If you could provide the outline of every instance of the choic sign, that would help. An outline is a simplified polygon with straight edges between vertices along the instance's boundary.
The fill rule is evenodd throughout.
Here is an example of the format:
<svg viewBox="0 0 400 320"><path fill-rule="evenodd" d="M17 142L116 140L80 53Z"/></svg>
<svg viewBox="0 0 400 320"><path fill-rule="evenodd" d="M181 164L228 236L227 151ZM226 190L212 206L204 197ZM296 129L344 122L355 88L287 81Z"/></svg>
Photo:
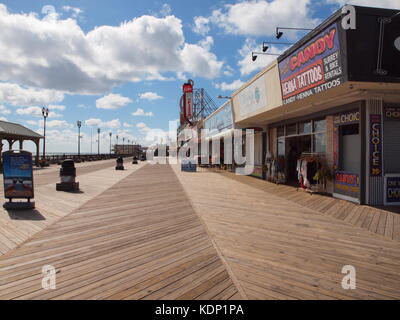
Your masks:
<svg viewBox="0 0 400 320"><path fill-rule="evenodd" d="M387 120L400 120L400 106L389 105L385 107L384 115Z"/></svg>
<svg viewBox="0 0 400 320"><path fill-rule="evenodd" d="M385 204L389 205L392 204L400 205L400 176L388 176L386 177L385 190Z"/></svg>
<svg viewBox="0 0 400 320"><path fill-rule="evenodd" d="M14 151L10 150L3 153L2 157L3 159L3 172L4 188L5 198L13 199L14 198L33 198L34 196L33 174L32 167L32 153L25 151Z"/></svg>
<svg viewBox="0 0 400 320"><path fill-rule="evenodd" d="M382 170L382 134L381 115L377 114L371 114L370 117L370 176L381 176Z"/></svg>
<svg viewBox="0 0 400 320"><path fill-rule="evenodd" d="M183 114L186 119L193 117L193 82L194 81L190 80L186 83L184 83L182 88L183 90Z"/></svg>
<svg viewBox="0 0 400 320"><path fill-rule="evenodd" d="M342 82L343 69L342 68L340 53L340 44L337 24L335 22L323 32L312 39L306 44L298 49L279 63L279 68L281 84L282 94L284 104L290 103L324 91L333 87L339 86Z"/></svg>

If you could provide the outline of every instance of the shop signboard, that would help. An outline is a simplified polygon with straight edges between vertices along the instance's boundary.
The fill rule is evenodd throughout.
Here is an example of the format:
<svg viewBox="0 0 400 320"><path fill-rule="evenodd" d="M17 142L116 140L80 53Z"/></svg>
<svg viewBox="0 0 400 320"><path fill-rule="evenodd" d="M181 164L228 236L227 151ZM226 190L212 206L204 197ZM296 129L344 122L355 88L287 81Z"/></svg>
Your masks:
<svg viewBox="0 0 400 320"><path fill-rule="evenodd" d="M210 137L214 135L233 128L232 110L232 106L230 102L229 102L223 106L207 119L205 120L204 125L204 129L207 129L206 137Z"/></svg>
<svg viewBox="0 0 400 320"><path fill-rule="evenodd" d="M239 106L238 107L240 116L244 116L264 107L267 105L267 98L266 89L265 76L263 75L247 87L240 92L237 97L238 97Z"/></svg>
<svg viewBox="0 0 400 320"><path fill-rule="evenodd" d="M188 82L184 84L182 88L183 92L183 109L184 117L188 119L189 118L193 117L193 83L190 79Z"/></svg>
<svg viewBox="0 0 400 320"><path fill-rule="evenodd" d="M2 153L3 167L4 193L6 198L10 199L21 198L29 199L34 198L33 172L32 165L32 153L25 151L15 151L12 150Z"/></svg>
<svg viewBox="0 0 400 320"><path fill-rule="evenodd" d="M279 69L283 102L285 104L300 100L338 86L343 82L343 71L341 51L339 36L339 28L337 24L333 23L322 32L314 37L309 41L291 54L279 62Z"/></svg>
<svg viewBox="0 0 400 320"><path fill-rule="evenodd" d="M385 178L385 189L384 187L385 192L384 201L385 205L400 205L400 175L386 175Z"/></svg>
<svg viewBox="0 0 400 320"><path fill-rule="evenodd" d="M347 195L354 198L358 198L359 197L360 187L360 182L359 175L351 173L341 172L336 172L335 175L335 191L339 193Z"/></svg>
<svg viewBox="0 0 400 320"><path fill-rule="evenodd" d="M384 112L384 116L385 120L400 120L400 103L399 105L393 104L387 104L385 107Z"/></svg>
<svg viewBox="0 0 400 320"><path fill-rule="evenodd" d="M370 176L381 176L382 172L382 133L381 114L371 114L370 117L370 172Z"/></svg>

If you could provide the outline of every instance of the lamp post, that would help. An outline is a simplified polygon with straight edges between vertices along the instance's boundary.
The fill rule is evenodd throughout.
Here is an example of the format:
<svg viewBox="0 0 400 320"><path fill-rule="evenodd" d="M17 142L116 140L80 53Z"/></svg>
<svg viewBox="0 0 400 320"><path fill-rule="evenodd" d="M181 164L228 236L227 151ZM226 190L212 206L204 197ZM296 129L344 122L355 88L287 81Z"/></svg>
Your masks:
<svg viewBox="0 0 400 320"><path fill-rule="evenodd" d="M46 120L48 116L49 112L49 109L47 107L43 107L42 110L42 114L44 118L44 124L43 145L43 160L45 160L45 152L46 136Z"/></svg>
<svg viewBox="0 0 400 320"><path fill-rule="evenodd" d="M98 138L98 155L100 155L100 128L97 128Z"/></svg>
<svg viewBox="0 0 400 320"><path fill-rule="evenodd" d="M80 138L81 140L80 130L82 123L82 122L78 120L77 122L78 132L78 158L80 158Z"/></svg>
<svg viewBox="0 0 400 320"><path fill-rule="evenodd" d="M125 142L125 137L123 137L123 148L122 153L125 154L125 147L124 140Z"/></svg>
<svg viewBox="0 0 400 320"><path fill-rule="evenodd" d="M112 145L111 141L112 135L111 131L109 134L110 140L110 157L111 155Z"/></svg>
<svg viewBox="0 0 400 320"><path fill-rule="evenodd" d="M257 54L269 55L278 56L281 54L268 53L262 52L252 52L252 61L255 61L257 58Z"/></svg>
<svg viewBox="0 0 400 320"><path fill-rule="evenodd" d="M301 28L287 27L276 27L276 38L279 39L282 37L283 34L284 33L278 30L291 30L306 31L310 31L314 29L305 28Z"/></svg>
<svg viewBox="0 0 400 320"><path fill-rule="evenodd" d="M128 138L127 142L128 154L130 153L130 148L129 147L130 141Z"/></svg>
<svg viewBox="0 0 400 320"><path fill-rule="evenodd" d="M116 138L117 144L116 142L117 147L118 148L114 148L115 150L114 151L116 154L117 152L117 150L116 149L118 149L118 155L119 153L118 144L118 140L119 136L117 135L116 134Z"/></svg>

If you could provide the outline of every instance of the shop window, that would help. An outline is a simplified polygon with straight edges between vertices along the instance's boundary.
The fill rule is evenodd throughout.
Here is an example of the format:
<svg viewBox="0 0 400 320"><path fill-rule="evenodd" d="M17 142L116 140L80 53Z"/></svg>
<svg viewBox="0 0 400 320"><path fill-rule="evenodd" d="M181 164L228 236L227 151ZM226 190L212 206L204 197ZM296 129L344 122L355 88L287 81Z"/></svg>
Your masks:
<svg viewBox="0 0 400 320"><path fill-rule="evenodd" d="M295 135L297 134L297 124L295 123L296 124L287 125L286 128L286 136Z"/></svg>
<svg viewBox="0 0 400 320"><path fill-rule="evenodd" d="M325 153L326 151L326 134L324 133L318 133L313 135L313 152L321 153Z"/></svg>
<svg viewBox="0 0 400 320"><path fill-rule="evenodd" d="M281 156L285 157L285 138L280 138L278 139L277 140L277 151L278 157Z"/></svg>
<svg viewBox="0 0 400 320"><path fill-rule="evenodd" d="M311 122L312 121L307 121L309 122L303 122L299 123L299 134L310 134L311 132L311 127L312 129Z"/></svg>
<svg viewBox="0 0 400 320"><path fill-rule="evenodd" d="M326 120L324 119L320 119L322 120L318 120L314 121L314 132L325 132L326 130Z"/></svg>
<svg viewBox="0 0 400 320"><path fill-rule="evenodd" d="M285 136L284 126L281 126L277 128L277 137L280 137Z"/></svg>
<svg viewBox="0 0 400 320"><path fill-rule="evenodd" d="M339 132L340 142L339 151L340 157L340 161L339 166L341 171L352 173L360 173L361 146L359 132L359 124L353 124L341 126Z"/></svg>
<svg viewBox="0 0 400 320"><path fill-rule="evenodd" d="M400 121L385 121L384 126L384 159L385 173L400 173Z"/></svg>

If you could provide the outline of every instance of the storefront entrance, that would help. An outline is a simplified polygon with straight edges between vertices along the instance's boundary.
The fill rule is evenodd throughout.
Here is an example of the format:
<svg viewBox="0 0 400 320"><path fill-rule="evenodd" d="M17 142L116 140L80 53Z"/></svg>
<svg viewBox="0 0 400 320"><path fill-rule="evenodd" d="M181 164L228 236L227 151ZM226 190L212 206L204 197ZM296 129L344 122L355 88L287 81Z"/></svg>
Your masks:
<svg viewBox="0 0 400 320"><path fill-rule="evenodd" d="M311 153L311 135L301 135L303 136L287 137L286 140L286 149L287 153L285 157L286 161L285 165L286 171L287 184L294 185L298 186L298 178L297 165L298 161L303 153Z"/></svg>

